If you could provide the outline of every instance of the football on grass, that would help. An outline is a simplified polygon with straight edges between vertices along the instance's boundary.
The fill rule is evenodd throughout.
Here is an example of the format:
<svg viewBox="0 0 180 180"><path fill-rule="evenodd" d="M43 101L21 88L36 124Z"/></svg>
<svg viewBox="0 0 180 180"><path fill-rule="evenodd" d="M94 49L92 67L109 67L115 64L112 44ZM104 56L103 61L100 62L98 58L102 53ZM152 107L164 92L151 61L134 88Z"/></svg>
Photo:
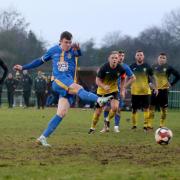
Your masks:
<svg viewBox="0 0 180 180"><path fill-rule="evenodd" d="M166 127L161 127L163 128L158 128L155 133L155 139L158 144L165 145L169 144L169 143L171 140L173 136L173 134L171 130Z"/></svg>

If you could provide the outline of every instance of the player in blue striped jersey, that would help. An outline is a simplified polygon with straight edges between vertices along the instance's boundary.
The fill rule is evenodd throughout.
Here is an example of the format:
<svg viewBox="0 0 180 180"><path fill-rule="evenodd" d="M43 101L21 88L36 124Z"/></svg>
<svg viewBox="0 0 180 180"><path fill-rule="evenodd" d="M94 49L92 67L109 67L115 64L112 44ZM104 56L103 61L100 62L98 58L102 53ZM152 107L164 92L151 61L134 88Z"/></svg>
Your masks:
<svg viewBox="0 0 180 180"><path fill-rule="evenodd" d="M82 100L86 101L97 102L101 106L108 101L112 97L99 97L95 94L86 91L83 87L76 83L75 76L76 78L76 58L82 55L78 44L72 44L72 33L66 31L61 34L60 39L60 44L55 46L51 48L40 58L36 59L30 63L26 65L20 66L22 65L15 65L13 69L18 70L32 69L38 67L44 63L48 61L52 60L52 68L54 79L52 86L54 91L59 94L59 98L57 111L56 115L52 118L47 127L42 134L37 140L38 145L39 144L47 147L51 146L47 142L46 138L50 136L54 131L67 113L70 106L73 102L73 97L76 93Z"/></svg>

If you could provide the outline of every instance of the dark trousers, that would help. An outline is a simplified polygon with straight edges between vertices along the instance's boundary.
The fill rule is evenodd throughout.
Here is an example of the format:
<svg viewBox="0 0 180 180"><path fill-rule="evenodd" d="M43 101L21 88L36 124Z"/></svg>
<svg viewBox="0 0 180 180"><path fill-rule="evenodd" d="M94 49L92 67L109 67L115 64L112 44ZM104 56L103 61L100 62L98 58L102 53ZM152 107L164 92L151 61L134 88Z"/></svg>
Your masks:
<svg viewBox="0 0 180 180"><path fill-rule="evenodd" d="M10 91L7 92L8 100L9 108L12 108L13 107L14 99L14 92L8 92Z"/></svg>
<svg viewBox="0 0 180 180"><path fill-rule="evenodd" d="M37 100L37 105L39 110L40 108L41 106L44 110L45 102L45 92L36 92Z"/></svg>
<svg viewBox="0 0 180 180"><path fill-rule="evenodd" d="M2 104L2 91L0 89L0 107Z"/></svg>
<svg viewBox="0 0 180 180"><path fill-rule="evenodd" d="M29 107L29 100L31 93L31 91L23 91L23 95L24 101L26 107Z"/></svg>
<svg viewBox="0 0 180 180"><path fill-rule="evenodd" d="M2 104L2 91L3 87L2 89L2 84L0 84L0 107Z"/></svg>

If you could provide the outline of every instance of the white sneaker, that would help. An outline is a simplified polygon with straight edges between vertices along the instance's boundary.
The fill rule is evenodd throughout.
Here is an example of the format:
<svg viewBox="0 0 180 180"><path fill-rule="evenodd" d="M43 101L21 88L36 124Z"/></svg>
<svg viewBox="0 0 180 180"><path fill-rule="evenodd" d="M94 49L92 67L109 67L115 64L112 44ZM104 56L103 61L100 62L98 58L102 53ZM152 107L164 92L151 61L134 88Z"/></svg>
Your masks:
<svg viewBox="0 0 180 180"><path fill-rule="evenodd" d="M104 126L102 130L101 129L100 133L105 133L110 131L108 127Z"/></svg>
<svg viewBox="0 0 180 180"><path fill-rule="evenodd" d="M114 126L114 132L119 133L120 132L119 127L120 126Z"/></svg>
<svg viewBox="0 0 180 180"><path fill-rule="evenodd" d="M46 138L46 136L45 138L42 134L36 141L37 144L40 145L44 146L45 147L51 147L51 145L47 143Z"/></svg>
<svg viewBox="0 0 180 180"><path fill-rule="evenodd" d="M109 100L113 98L112 94L111 96L103 97L99 97L97 100L97 102L99 105L101 107L106 104Z"/></svg>

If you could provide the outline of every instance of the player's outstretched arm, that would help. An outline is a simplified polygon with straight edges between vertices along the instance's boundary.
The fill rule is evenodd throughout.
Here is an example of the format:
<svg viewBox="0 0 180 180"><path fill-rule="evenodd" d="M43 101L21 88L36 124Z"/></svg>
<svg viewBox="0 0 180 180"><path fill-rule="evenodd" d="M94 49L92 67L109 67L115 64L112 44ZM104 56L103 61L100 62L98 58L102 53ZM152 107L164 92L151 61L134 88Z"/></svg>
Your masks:
<svg viewBox="0 0 180 180"><path fill-rule="evenodd" d="M43 60L39 58L40 59L36 59L29 63L30 64L22 65L16 65L12 68L15 70L20 70L18 71L25 70L33 69L37 67L38 67L44 63L44 61Z"/></svg>

